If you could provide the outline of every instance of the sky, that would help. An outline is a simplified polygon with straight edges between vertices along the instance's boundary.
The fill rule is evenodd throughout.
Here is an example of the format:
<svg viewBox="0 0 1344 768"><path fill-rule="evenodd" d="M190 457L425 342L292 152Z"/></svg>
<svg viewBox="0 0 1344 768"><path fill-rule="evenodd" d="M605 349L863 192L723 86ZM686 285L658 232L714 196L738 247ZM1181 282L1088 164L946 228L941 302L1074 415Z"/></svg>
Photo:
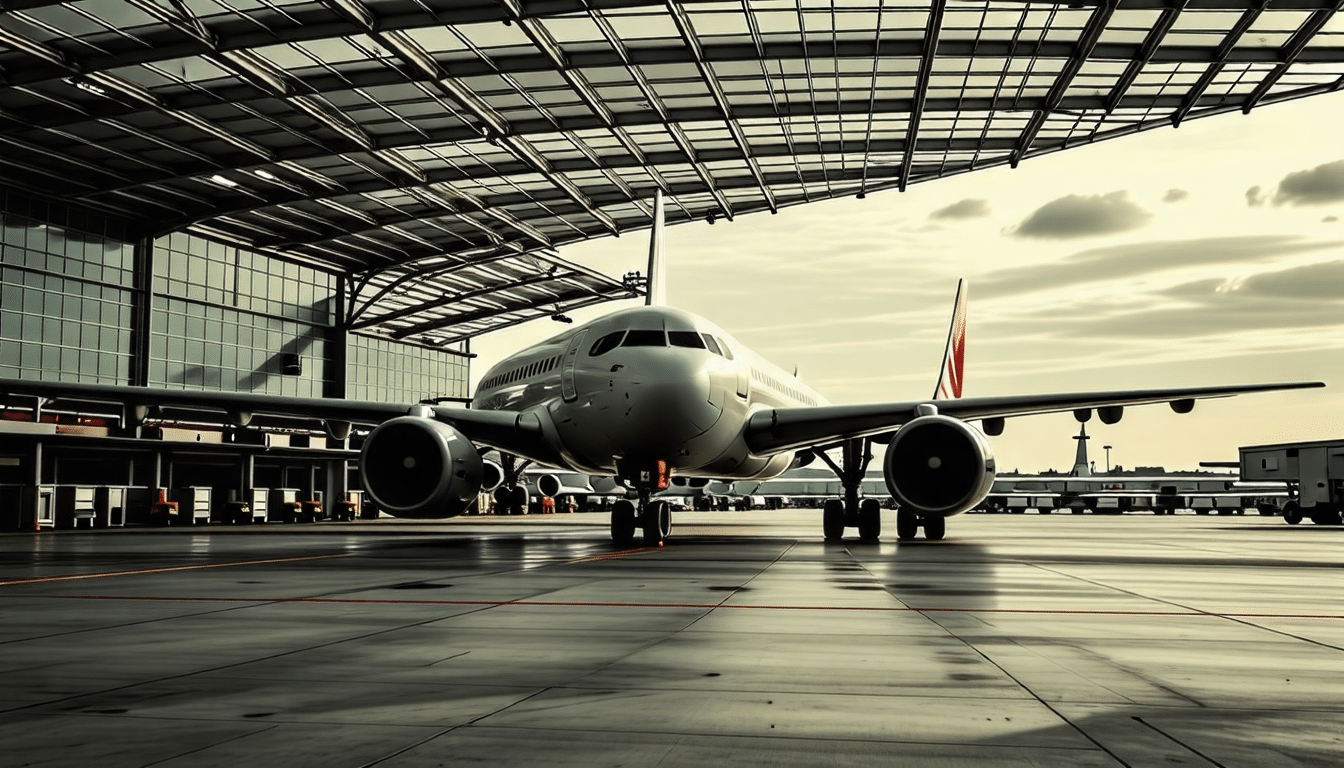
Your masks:
<svg viewBox="0 0 1344 768"><path fill-rule="evenodd" d="M1092 457L1104 469L1106 444L1113 464L1195 470L1199 462L1236 460L1238 446L1344 437L1344 97L1340 92L1209 118L1022 161L1017 169L996 168L856 198L849 197L718 222L669 226L666 235L667 303L708 317L753 349L802 378L837 404L927 399L933 391L958 277L970 280L965 396L1319 380L1328 388L1201 401L1190 415L1177 415L1163 405L1129 408L1119 425L1088 424ZM1069 469L1079 426L1069 414L1010 418L1004 435L990 439L1001 470ZM635 234L562 248L560 256L616 276L646 267L647 235ZM473 382L501 357L558 331L555 322L543 320L473 339ZM580 323L632 304L614 302L572 313Z"/></svg>

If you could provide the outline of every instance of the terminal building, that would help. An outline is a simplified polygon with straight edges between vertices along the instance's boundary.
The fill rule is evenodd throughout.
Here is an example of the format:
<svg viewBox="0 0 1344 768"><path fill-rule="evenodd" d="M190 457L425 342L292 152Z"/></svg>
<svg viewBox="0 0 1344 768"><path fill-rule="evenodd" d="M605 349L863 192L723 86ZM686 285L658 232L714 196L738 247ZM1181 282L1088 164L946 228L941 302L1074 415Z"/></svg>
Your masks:
<svg viewBox="0 0 1344 768"><path fill-rule="evenodd" d="M647 229L656 190L668 199L668 224L709 224L837 197L858 198L1122 136L1338 90L1344 85L1344 43L1335 0L1077 3L1041 9L933 2L890 13L877 2L821 7L616 0L210 3L7 0L0 7L0 378L407 403L467 400L472 338L494 330L641 293L639 279L606 275L561 257L564 245ZM351 475L361 429L321 422L175 413L140 403L51 402L0 395L0 527L142 522L175 503L182 519L276 519L349 512L360 503Z"/></svg>

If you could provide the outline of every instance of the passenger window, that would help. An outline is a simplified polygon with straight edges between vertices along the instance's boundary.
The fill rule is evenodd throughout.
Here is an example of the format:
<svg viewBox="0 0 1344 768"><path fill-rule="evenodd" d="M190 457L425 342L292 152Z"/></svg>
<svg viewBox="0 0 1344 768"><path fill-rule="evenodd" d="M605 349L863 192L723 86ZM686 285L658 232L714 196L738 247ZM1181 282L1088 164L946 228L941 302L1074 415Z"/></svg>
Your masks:
<svg viewBox="0 0 1344 768"><path fill-rule="evenodd" d="M669 331L668 336L672 346L691 348L706 349L705 343L698 334L692 331Z"/></svg>
<svg viewBox="0 0 1344 768"><path fill-rule="evenodd" d="M718 344L712 336L706 333L701 335L708 350L718 355L722 355L723 353Z"/></svg>
<svg viewBox="0 0 1344 768"><path fill-rule="evenodd" d="M630 330L627 335L622 345L626 347L645 346L650 347L667 345L666 337L663 330Z"/></svg>
<svg viewBox="0 0 1344 768"><path fill-rule="evenodd" d="M590 349L589 355L594 357L599 356L609 351L619 345L623 336L625 335L625 331L618 331L602 337L595 342Z"/></svg>

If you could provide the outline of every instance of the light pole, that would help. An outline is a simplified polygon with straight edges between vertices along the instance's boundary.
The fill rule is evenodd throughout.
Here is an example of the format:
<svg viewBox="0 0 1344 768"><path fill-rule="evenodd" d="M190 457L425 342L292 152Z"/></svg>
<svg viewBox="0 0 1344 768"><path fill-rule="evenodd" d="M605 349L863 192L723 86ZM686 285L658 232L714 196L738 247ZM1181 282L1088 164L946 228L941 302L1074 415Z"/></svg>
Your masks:
<svg viewBox="0 0 1344 768"><path fill-rule="evenodd" d="M1106 471L1108 474L1111 470L1110 457L1111 445L1104 445L1103 447L1106 452Z"/></svg>

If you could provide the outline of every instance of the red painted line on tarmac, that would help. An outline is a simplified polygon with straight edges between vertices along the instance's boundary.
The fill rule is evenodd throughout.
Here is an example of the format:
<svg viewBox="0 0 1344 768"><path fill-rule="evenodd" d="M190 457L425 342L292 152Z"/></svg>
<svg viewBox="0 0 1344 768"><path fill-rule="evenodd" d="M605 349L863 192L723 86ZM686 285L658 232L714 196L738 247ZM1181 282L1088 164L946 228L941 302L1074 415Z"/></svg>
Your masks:
<svg viewBox="0 0 1344 768"><path fill-rule="evenodd" d="M610 560L621 559L628 556L661 551L661 547L650 547L616 553L594 556L567 561L563 564L568 565Z"/></svg>
<svg viewBox="0 0 1344 768"><path fill-rule="evenodd" d="M191 570L281 563L350 557L352 553L285 558L180 566L128 571L27 578L0 582L0 586L44 583L123 576L142 575Z"/></svg>
<svg viewBox="0 0 1344 768"><path fill-rule="evenodd" d="M1104 616L1152 616L1230 618L1301 619L1344 619L1344 614L1272 614L1214 613L1198 611L1098 611L1043 609L995 609L961 608L758 605L740 605L704 603L643 603L621 602L443 600L411 599L214 597L107 595L52 595L64 599L169 601L348 604L427 605L455 606L534 607L685 609L719 609L785 611L831 611L905 613L947 613Z"/></svg>

